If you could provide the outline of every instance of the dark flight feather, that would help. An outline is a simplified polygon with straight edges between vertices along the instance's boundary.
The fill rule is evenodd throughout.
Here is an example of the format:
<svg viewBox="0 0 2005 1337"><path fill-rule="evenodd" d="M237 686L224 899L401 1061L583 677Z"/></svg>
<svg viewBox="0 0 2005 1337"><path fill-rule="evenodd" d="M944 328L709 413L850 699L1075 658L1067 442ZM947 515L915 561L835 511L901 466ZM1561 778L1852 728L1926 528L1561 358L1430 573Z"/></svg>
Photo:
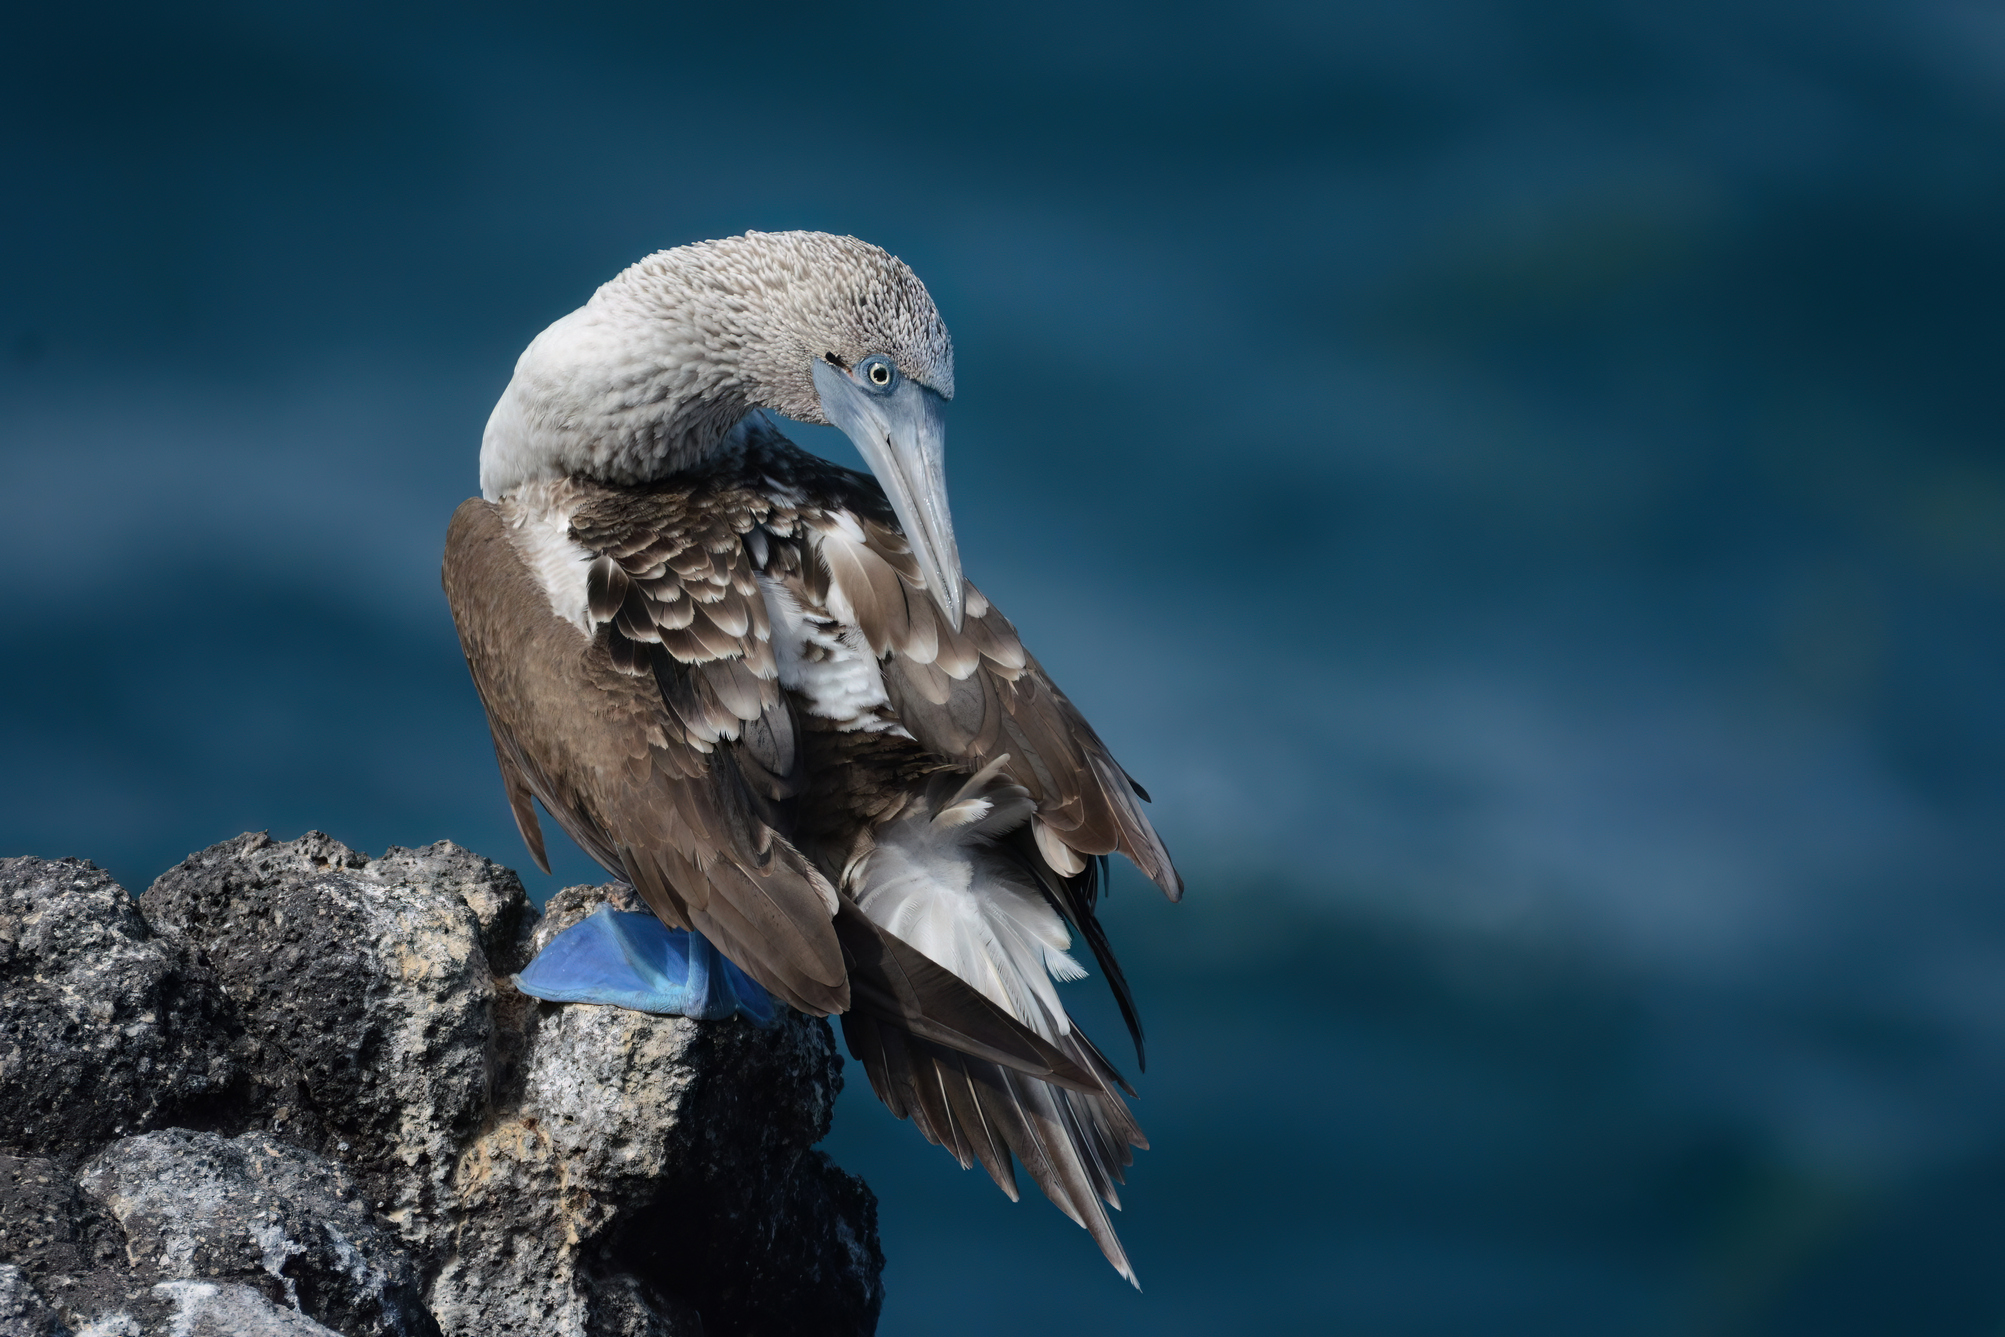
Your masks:
<svg viewBox="0 0 2005 1337"><path fill-rule="evenodd" d="M911 1119L924 1137L947 1150L965 1168L978 1161L1001 1190L1017 1199L1012 1155L1051 1201L1090 1233L1112 1265L1132 1282L1136 1278L1105 1209L1119 1206L1116 1185L1123 1182L1122 1170L1132 1164L1132 1149L1148 1146L1121 1099L1103 1080L1087 1091L1059 1086L894 1029L859 1011L842 1016L846 1047L866 1071L875 1093L897 1117ZM1068 1040L1081 1067L1091 1062L1084 1048Z"/></svg>

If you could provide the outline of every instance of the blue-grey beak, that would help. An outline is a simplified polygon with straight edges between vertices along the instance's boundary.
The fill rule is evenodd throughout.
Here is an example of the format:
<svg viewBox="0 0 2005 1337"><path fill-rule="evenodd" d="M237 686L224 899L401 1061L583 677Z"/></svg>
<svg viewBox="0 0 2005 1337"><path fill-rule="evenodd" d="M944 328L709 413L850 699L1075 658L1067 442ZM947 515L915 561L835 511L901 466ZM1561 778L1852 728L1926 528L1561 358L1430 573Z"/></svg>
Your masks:
<svg viewBox="0 0 2005 1337"><path fill-rule="evenodd" d="M903 376L886 392L863 385L851 373L822 360L813 366L813 378L825 416L851 439L886 492L937 606L957 632L962 626L964 607L963 577L948 504L944 470L944 399L935 391Z"/></svg>

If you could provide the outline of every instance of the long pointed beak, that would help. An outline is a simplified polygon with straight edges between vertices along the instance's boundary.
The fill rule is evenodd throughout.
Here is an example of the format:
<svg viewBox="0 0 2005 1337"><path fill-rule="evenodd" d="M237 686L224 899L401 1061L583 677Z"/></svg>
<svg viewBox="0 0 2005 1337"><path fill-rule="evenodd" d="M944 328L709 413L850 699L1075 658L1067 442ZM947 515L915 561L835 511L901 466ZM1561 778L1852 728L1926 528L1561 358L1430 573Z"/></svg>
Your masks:
<svg viewBox="0 0 2005 1337"><path fill-rule="evenodd" d="M903 380L889 393L874 392L854 380L850 374L826 362L816 362L812 373L825 416L851 439L886 492L936 603L956 631L962 627L965 600L962 571L948 504L944 468L944 399L936 392L911 380Z"/></svg>

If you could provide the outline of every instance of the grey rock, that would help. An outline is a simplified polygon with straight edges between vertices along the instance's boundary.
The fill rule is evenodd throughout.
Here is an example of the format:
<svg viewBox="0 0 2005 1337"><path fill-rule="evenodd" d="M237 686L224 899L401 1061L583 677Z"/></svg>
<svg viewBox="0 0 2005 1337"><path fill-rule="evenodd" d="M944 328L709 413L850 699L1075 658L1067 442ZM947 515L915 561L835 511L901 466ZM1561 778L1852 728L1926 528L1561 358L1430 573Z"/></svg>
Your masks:
<svg viewBox="0 0 2005 1337"><path fill-rule="evenodd" d="M69 1330L42 1298L22 1269L13 1265L0 1265L0 1337L70 1337Z"/></svg>
<svg viewBox="0 0 2005 1337"><path fill-rule="evenodd" d="M173 1306L164 1326L169 1337L343 1337L340 1333L295 1310L276 1305L259 1292L241 1285L184 1280L158 1283L152 1291Z"/></svg>
<svg viewBox="0 0 2005 1337"><path fill-rule="evenodd" d="M125 1245L117 1224L102 1205L81 1190L70 1167L50 1158L0 1155L0 1259L11 1265L51 1303L64 1312L95 1314L129 1306L145 1284L127 1275L122 1267Z"/></svg>
<svg viewBox="0 0 2005 1337"><path fill-rule="evenodd" d="M274 1128L356 1168L368 1192L416 1247L436 1253L449 1205L445 1199L459 1149L475 1132L487 1103L492 1077L494 974L487 951L513 952L515 932L533 913L516 875L446 841L421 851L395 849L375 861L318 832L287 843L254 833L196 854L157 880L140 901L152 922L191 938L240 1011L251 1047L246 1062L273 1110Z"/></svg>
<svg viewBox="0 0 2005 1337"><path fill-rule="evenodd" d="M595 1337L678 1337L685 1334L703 1334L705 1330L700 1314L686 1303L654 1291L631 1273L612 1272L593 1275L588 1290L589 1307L585 1317L585 1329Z"/></svg>
<svg viewBox="0 0 2005 1337"><path fill-rule="evenodd" d="M548 939L607 899L638 910L626 888L570 888L537 917L513 873L447 842L370 859L317 832L288 843L252 834L191 856L135 902L90 864L28 860L0 861L0 994L6 1005L0 1072L34 1097L32 1108L0 1110L0 1305L8 1323L96 1337L215 1333L504 1334L647 1337L870 1333L882 1301L874 1198L812 1146L827 1132L842 1066L827 1023L790 1014L774 1029L543 1003L518 993L511 977Z"/></svg>
<svg viewBox="0 0 2005 1337"><path fill-rule="evenodd" d="M123 1232L125 1260L134 1275L170 1281L209 1280L228 1282L308 1315L351 1337L435 1337L438 1328L423 1304L423 1277L399 1239L360 1201L354 1177L340 1165L256 1133L228 1140L214 1133L167 1130L121 1140L90 1162L79 1179L84 1190L104 1204Z"/></svg>
<svg viewBox="0 0 2005 1337"><path fill-rule="evenodd" d="M524 999L509 1021L522 1028L524 1061L490 1125L466 1154L457 1186L464 1214L456 1252L440 1272L432 1303L445 1333L593 1334L870 1331L881 1303L873 1200L864 1187L808 1148L828 1132L841 1067L827 1023L792 1014L769 1031L740 1020L706 1024L606 1007L550 1005ZM571 888L554 896L530 943L534 950L609 898L618 908L640 908L626 887ZM808 1201L839 1219L824 1235L847 1234L862 1246L830 1263L791 1246L815 1228L798 1210ZM634 1318L635 1277L654 1283L656 1327ZM524 1199L557 1204L557 1215L526 1223L509 1209ZM675 1320L676 1310L701 1312L704 1329Z"/></svg>
<svg viewBox="0 0 2005 1337"><path fill-rule="evenodd" d="M204 1123L213 1118L239 1075L232 1053L230 1010L213 977L196 966L183 944L155 936L128 893L101 870L83 860L0 859L0 1091L0 1145L74 1162L117 1135L173 1123Z"/></svg>

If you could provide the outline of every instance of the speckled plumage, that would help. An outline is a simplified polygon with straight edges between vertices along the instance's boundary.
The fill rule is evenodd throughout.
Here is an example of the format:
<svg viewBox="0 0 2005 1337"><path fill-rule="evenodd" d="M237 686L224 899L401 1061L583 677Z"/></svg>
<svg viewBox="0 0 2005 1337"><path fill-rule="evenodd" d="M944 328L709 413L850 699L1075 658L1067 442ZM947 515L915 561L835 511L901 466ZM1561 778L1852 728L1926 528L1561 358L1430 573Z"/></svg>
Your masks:
<svg viewBox="0 0 2005 1337"><path fill-rule="evenodd" d="M1134 1003L1095 914L1103 855L1123 853L1175 899L1182 885L1129 777L997 610L961 575L945 511L910 528L880 482L802 453L759 410L826 422L825 404L865 453L916 422L933 432L933 457L911 456L944 508L937 415L954 386L951 341L925 289L901 261L853 237L756 233L658 253L629 268L531 343L490 421L482 450L483 499L463 504L449 531L444 581L523 836L542 861L536 802L671 926L695 929L774 996L802 1011L841 1015L846 1039L882 1100L967 1166L978 1161L1014 1197L1013 1159L1134 1278L1106 1212L1142 1135L1120 1096L1126 1084L1065 1012L1054 984L1081 971L1067 951L1078 933L1107 977L1140 1050ZM902 404L904 416L869 417L876 404Z"/></svg>
<svg viewBox="0 0 2005 1337"><path fill-rule="evenodd" d="M483 496L495 501L525 481L571 475L624 486L663 477L698 463L752 408L764 408L805 422L826 423L811 376L812 363L828 353L849 365L874 352L891 354L903 374L951 399L954 388L953 350L947 330L923 284L902 260L857 238L810 232L754 233L654 252L600 287L584 307L552 324L525 350L483 436L481 475Z"/></svg>

